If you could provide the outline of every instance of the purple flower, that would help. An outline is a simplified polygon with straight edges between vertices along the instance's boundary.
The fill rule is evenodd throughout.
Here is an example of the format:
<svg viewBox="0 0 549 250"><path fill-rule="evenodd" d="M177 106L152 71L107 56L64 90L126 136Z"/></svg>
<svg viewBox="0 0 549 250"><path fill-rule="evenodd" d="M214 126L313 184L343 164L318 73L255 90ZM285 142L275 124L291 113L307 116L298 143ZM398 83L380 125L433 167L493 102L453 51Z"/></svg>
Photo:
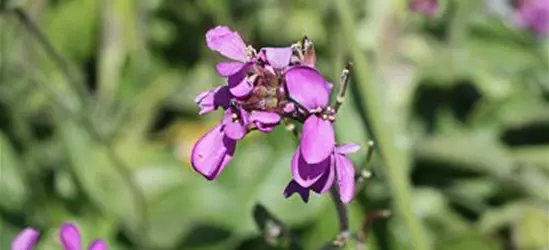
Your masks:
<svg viewBox="0 0 549 250"><path fill-rule="evenodd" d="M272 112L257 111L253 111L250 116L249 119L251 123L252 123L256 126L259 131L267 133L272 131L275 126L280 122L281 118L281 116L276 113Z"/></svg>
<svg viewBox="0 0 549 250"><path fill-rule="evenodd" d="M222 76L229 76L234 74L241 70L248 63L248 55L246 45L238 33L239 32L234 32L229 28L225 26L218 26L207 31L206 36L206 44L212 51L216 51L225 57L234 60L233 62L222 62L217 65L217 72Z"/></svg>
<svg viewBox="0 0 549 250"><path fill-rule="evenodd" d="M536 34L540 36L546 36L549 32L549 0L532 0L526 1L526 0L520 2L518 9L517 14L518 21L521 26L526 27Z"/></svg>
<svg viewBox="0 0 549 250"><path fill-rule="evenodd" d="M289 65L293 52L291 47L285 47L281 48L262 48L260 52L260 58L266 62L275 69L283 69Z"/></svg>
<svg viewBox="0 0 549 250"><path fill-rule="evenodd" d="M225 26L218 26L206 32L206 43L209 48L234 61L230 62L222 62L216 65L218 74L224 77L228 77L229 85L229 89L232 94L237 97L241 97L247 95L251 90L247 82L246 77L247 73L251 68L255 59L248 55L248 51L246 45L238 33Z"/></svg>
<svg viewBox="0 0 549 250"><path fill-rule="evenodd" d="M296 66L287 70L285 77L287 87L290 97L304 108L306 112L310 114L304 122L302 136L300 144L301 152L305 161L310 164L314 164L319 163L327 159L334 149L335 143L335 136L332 124L333 116L329 113L330 109L327 109L331 90L330 86L322 76L316 69L306 66Z"/></svg>
<svg viewBox="0 0 549 250"><path fill-rule="evenodd" d="M202 115L217 109L219 106L226 110L229 106L230 100L232 97L227 86L221 86L223 87L218 87L212 90L209 90L201 93L196 97L194 101L200 108L199 114Z"/></svg>
<svg viewBox="0 0 549 250"><path fill-rule="evenodd" d="M82 250L80 234L78 228L74 225L70 223L65 223L61 228L59 234L59 238L64 250ZM13 241L11 246L11 250L30 250L34 249L39 237L39 232L32 228L27 228L17 235ZM108 248L104 242L100 240L95 240L88 246L87 250L107 250Z"/></svg>
<svg viewBox="0 0 549 250"><path fill-rule="evenodd" d="M39 233L36 229L30 228L26 228L16 236L16 237L12 242L11 246L11 250L29 250L33 249L37 242L39 237Z"/></svg>
<svg viewBox="0 0 549 250"><path fill-rule="evenodd" d="M300 150L297 150L292 160L292 174L293 178L284 191L284 196L287 198L297 192L306 203L309 198L309 189L319 194L326 193L332 187L335 178L337 179L338 189L341 201L348 204L352 201L354 194L355 176L355 172L352 161L346 157L347 154L355 152L359 150L360 146L356 144L345 144L335 148L330 157L319 163L315 164L310 164L305 161Z"/></svg>
<svg viewBox="0 0 549 250"><path fill-rule="evenodd" d="M226 111L220 124L208 132L202 137L197 142L194 146L191 155L191 164L195 170L209 180L213 180L218 176L231 160L236 148L236 142L244 137L248 131L248 115L245 110L236 108L231 108Z"/></svg>
<svg viewBox="0 0 549 250"><path fill-rule="evenodd" d="M409 9L415 12L422 13L427 15L431 17L435 17L434 16L438 10L439 6L438 0L410 0L409 5Z"/></svg>

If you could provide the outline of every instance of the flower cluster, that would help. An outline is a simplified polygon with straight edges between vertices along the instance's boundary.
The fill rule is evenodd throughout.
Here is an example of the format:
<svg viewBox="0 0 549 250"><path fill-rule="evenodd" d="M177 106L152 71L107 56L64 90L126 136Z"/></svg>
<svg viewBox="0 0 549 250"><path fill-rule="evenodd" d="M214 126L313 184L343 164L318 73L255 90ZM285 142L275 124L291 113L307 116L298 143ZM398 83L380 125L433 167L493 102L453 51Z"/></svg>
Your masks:
<svg viewBox="0 0 549 250"><path fill-rule="evenodd" d="M312 42L306 38L299 42L288 47L276 48L263 48L257 51L252 47L246 45L238 33L224 26L218 26L206 32L206 44L212 50L231 60L217 64L216 68L219 75L226 78L226 84L198 95L195 100L200 109L200 115L219 109L224 110L224 115L219 124L199 139L192 150L191 163L195 170L209 180L215 179L229 163L235 152L237 143L253 130L268 134L285 119L303 123L300 143L293 157L291 168L293 177L283 194L287 197L297 192L306 203L309 198L309 190L321 194L328 191L336 181L341 200L345 203L351 202L354 194L354 180L355 172L352 162L345 156L358 150L359 146L355 144L336 145L333 123L336 119L337 109L329 105L332 87L315 67L316 59Z"/></svg>
<svg viewBox="0 0 549 250"><path fill-rule="evenodd" d="M80 233L77 227L70 223L65 223L61 228L59 234L59 239L64 250L82 250ZM11 250L30 250L34 249L39 237L39 233L36 229L30 228L26 228L16 236L11 245ZM99 240L95 240L89 245L88 250L108 250L107 245L103 241Z"/></svg>
<svg viewBox="0 0 549 250"><path fill-rule="evenodd" d="M517 2L518 7L517 12L517 17L520 25L529 29L536 34L540 36L545 36L549 34L549 0L521 0Z"/></svg>

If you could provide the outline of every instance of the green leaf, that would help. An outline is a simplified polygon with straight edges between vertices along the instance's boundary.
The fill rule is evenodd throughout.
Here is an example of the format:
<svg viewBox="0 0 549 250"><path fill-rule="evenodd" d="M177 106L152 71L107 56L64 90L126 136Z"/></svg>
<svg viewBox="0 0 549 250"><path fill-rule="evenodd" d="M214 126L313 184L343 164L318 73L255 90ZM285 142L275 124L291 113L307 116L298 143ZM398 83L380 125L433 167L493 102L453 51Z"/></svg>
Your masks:
<svg viewBox="0 0 549 250"><path fill-rule="evenodd" d="M29 187L24 176L21 161L10 143L3 133L0 132L0 206L9 211L21 211L30 195L29 191Z"/></svg>
<svg viewBox="0 0 549 250"><path fill-rule="evenodd" d="M74 60L83 61L92 55L93 50L96 39L96 30L98 18L98 1L92 0L80 0L78 1L63 1L59 3L57 7L49 11L47 17L45 24L47 24L46 30L49 37L57 49L64 55Z"/></svg>
<svg viewBox="0 0 549 250"><path fill-rule="evenodd" d="M523 207L522 213L518 218L513 229L513 233L518 249L545 249L549 247L549 215L547 212L546 205L544 204L537 207L530 204Z"/></svg>
<svg viewBox="0 0 549 250"><path fill-rule="evenodd" d="M123 219L131 227L137 227L141 221L140 204L138 193L129 186L126 178L134 178L133 174L129 176L124 177L114 164L125 164L115 161L108 152L109 149L88 134L88 132L69 120L62 123L59 127L59 131L61 131L61 138L65 143L67 151L72 162L71 169L84 191L91 199L95 203L104 211ZM128 166L117 166L125 168Z"/></svg>
<svg viewBox="0 0 549 250"><path fill-rule="evenodd" d="M442 238L439 238L435 249L440 250L460 250L469 249L496 250L500 249L496 243L481 235L474 231L466 231L462 233L457 235L447 235Z"/></svg>
<svg viewBox="0 0 549 250"><path fill-rule="evenodd" d="M477 225L480 231L484 233L495 233L504 227L509 226L512 222L517 220L522 212L523 203L518 202L506 204L503 206L497 207L489 210L483 213Z"/></svg>

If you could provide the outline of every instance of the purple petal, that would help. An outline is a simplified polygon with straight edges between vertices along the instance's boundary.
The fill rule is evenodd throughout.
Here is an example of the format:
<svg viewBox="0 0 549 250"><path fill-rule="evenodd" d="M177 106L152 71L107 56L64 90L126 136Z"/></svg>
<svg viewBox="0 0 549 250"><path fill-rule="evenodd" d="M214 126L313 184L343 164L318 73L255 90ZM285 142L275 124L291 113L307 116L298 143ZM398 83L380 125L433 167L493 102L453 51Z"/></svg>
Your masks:
<svg viewBox="0 0 549 250"><path fill-rule="evenodd" d="M245 136L247 132L248 118L247 119L248 113L244 110L239 108L237 116L235 121L232 116L234 115L233 111L230 109L226 111L222 122L225 126L222 129L226 136L234 140L240 140Z"/></svg>
<svg viewBox="0 0 549 250"><path fill-rule="evenodd" d="M306 162L311 164L320 162L328 158L330 154L334 151L335 141L334 129L330 121L319 118L315 115L311 115L305 122L303 126L302 138L300 144L301 151L304 159Z"/></svg>
<svg viewBox="0 0 549 250"><path fill-rule="evenodd" d="M107 244L100 240L94 240L96 241L92 242L88 248L88 250L108 250Z"/></svg>
<svg viewBox="0 0 549 250"><path fill-rule="evenodd" d="M319 194L323 194L327 192L332 186L334 181L335 176L334 169L334 161L333 157L330 157L328 161L329 163L329 167L327 167L321 178L311 186L311 189L315 192Z"/></svg>
<svg viewBox="0 0 549 250"><path fill-rule="evenodd" d="M411 10L415 12L426 14L430 16L434 16L436 13L438 9L439 5L438 0L412 0L409 5L410 10Z"/></svg>
<svg viewBox="0 0 549 250"><path fill-rule="evenodd" d="M284 48L265 48L263 49L265 53L267 61L268 61L270 65L277 69L281 69L288 66L290 62L290 59L292 55L292 50L289 46Z"/></svg>
<svg viewBox="0 0 549 250"><path fill-rule="evenodd" d="M238 98L244 98L250 95L253 89L253 83L250 83L249 79L247 78L239 78L235 77L232 81L230 77L229 80L230 93L233 95ZM237 80L241 80L239 82L235 83Z"/></svg>
<svg viewBox="0 0 549 250"><path fill-rule="evenodd" d="M233 32L232 30L225 26L218 26L214 28L207 31L206 36L206 42L208 47L212 50L218 52L222 55L228 58L238 61L243 62L247 62L246 53L246 46L239 34L237 32Z"/></svg>
<svg viewBox="0 0 549 250"><path fill-rule="evenodd" d="M306 203L308 202L309 198L309 189L307 188L305 188L299 185L296 181L293 180L289 182L283 193L285 198L288 198L297 192L300 196L302 200Z"/></svg>
<svg viewBox="0 0 549 250"><path fill-rule="evenodd" d="M18 234L12 242L11 245L11 250L32 250L36 244L38 240L39 236L39 232L35 229L31 228L26 228Z"/></svg>
<svg viewBox="0 0 549 250"><path fill-rule="evenodd" d="M335 154L335 168L337 172L337 177L340 197L342 202L347 204L351 202L353 198L354 194L355 182L354 177L355 179L355 170L353 166L353 162L349 159L342 155Z"/></svg>
<svg viewBox="0 0 549 250"><path fill-rule="evenodd" d="M216 68L219 75L223 77L227 77L237 73L245 66L245 64L240 62L221 62L216 65Z"/></svg>
<svg viewBox="0 0 549 250"><path fill-rule="evenodd" d="M227 124L226 124L223 130L226 136L234 140L241 140L245 136L247 131L246 126L243 125L237 122L232 122Z"/></svg>
<svg viewBox="0 0 549 250"><path fill-rule="evenodd" d="M281 119L280 115L277 114L272 112L259 111L256 111L252 112L249 118L250 122L259 122L265 124L277 124Z"/></svg>
<svg viewBox="0 0 549 250"><path fill-rule="evenodd" d="M360 148L361 148L359 144L353 143L349 143L341 145L340 145L335 148L335 152L339 154L347 155L348 154L357 152Z"/></svg>
<svg viewBox="0 0 549 250"><path fill-rule="evenodd" d="M297 66L291 68L286 72L285 77L290 97L306 108L310 110L318 108L323 108L327 106L329 101L330 89L326 81L320 73L316 69L306 66Z"/></svg>
<svg viewBox="0 0 549 250"><path fill-rule="evenodd" d="M549 1L543 0L534 0L532 1L524 1L520 6L517 12L519 25L528 27L530 29L535 33L540 36L544 36L549 34Z"/></svg>
<svg viewBox="0 0 549 250"><path fill-rule="evenodd" d="M60 232L60 239L62 244L65 249L66 250L81 250L81 243L80 234L78 228L74 225L70 223L66 223L61 227Z"/></svg>
<svg viewBox="0 0 549 250"><path fill-rule="evenodd" d="M298 147L292 159L292 176L295 181L301 186L307 188L309 187L319 180L330 165L330 159L328 158L320 163L314 164L310 164L304 161L300 148Z"/></svg>
<svg viewBox="0 0 549 250"><path fill-rule="evenodd" d="M224 169L229 163L233 156L236 149L236 141L231 139L227 137L224 137L223 142L224 147L227 148L227 153L223 155L223 157L219 164L219 165L216 172L212 175L212 179L215 179Z"/></svg>
<svg viewBox="0 0 549 250"><path fill-rule="evenodd" d="M259 131L265 133L269 133L273 131L274 127L273 125L260 123L256 123L256 126Z"/></svg>
<svg viewBox="0 0 549 250"><path fill-rule="evenodd" d="M222 86L224 87L219 87L213 90L206 91L201 93L195 98L195 102L197 103L200 108L199 114L202 115L206 113L210 112L216 109L221 106L225 109L227 109L229 105L230 100L232 97L227 86Z"/></svg>
<svg viewBox="0 0 549 250"><path fill-rule="evenodd" d="M228 85L230 89L230 93L236 97L242 98L249 95L253 89L253 84L255 80L255 77L247 77L247 72L252 66L251 64L247 64L242 67L240 71L228 77Z"/></svg>
<svg viewBox="0 0 549 250"><path fill-rule="evenodd" d="M216 178L220 171L219 168L225 164L224 161L228 161L234 152L235 147L235 143L227 142L222 131L223 124L220 124L200 138L194 146L191 155L191 163L194 169L208 180L212 180Z"/></svg>

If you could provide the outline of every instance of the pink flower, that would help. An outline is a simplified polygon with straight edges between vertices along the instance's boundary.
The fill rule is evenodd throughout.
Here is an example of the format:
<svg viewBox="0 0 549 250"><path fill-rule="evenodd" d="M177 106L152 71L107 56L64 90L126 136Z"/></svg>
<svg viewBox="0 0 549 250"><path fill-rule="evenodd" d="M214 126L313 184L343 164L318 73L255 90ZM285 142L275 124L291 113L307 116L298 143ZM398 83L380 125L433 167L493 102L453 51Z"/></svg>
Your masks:
<svg viewBox="0 0 549 250"><path fill-rule="evenodd" d="M70 223L67 223L62 226L60 230L59 235L60 242L64 250L82 250L80 234L78 228L74 225ZM27 228L20 233L19 233L13 241L11 246L11 250L32 250L35 246L38 241L39 236L39 232L32 228ZM95 240L88 246L87 250L108 250L107 245L103 241L99 240Z"/></svg>
<svg viewBox="0 0 549 250"><path fill-rule="evenodd" d="M299 150L295 152L292 162L292 174L293 178L284 191L284 196L287 198L297 192L306 203L309 198L309 189L319 194L326 193L332 186L337 178L338 191L342 202L347 204L351 202L354 196L355 172L352 161L346 157L347 154L355 152L359 150L360 146L356 144L345 144L335 148L334 152L331 153L330 157L319 163L315 164L310 164L305 161Z"/></svg>
<svg viewBox="0 0 549 250"><path fill-rule="evenodd" d="M520 25L529 29L536 34L540 36L546 36L549 32L549 0L529 0L520 2L517 12L517 17Z"/></svg>
<svg viewBox="0 0 549 250"><path fill-rule="evenodd" d="M439 6L438 0L410 0L409 5L409 9L415 12L422 13L427 15L431 17L435 17L434 16L438 10Z"/></svg>
<svg viewBox="0 0 549 250"><path fill-rule="evenodd" d="M315 164L327 159L334 149L335 143L335 135L331 118L333 118L329 112L328 106L331 89L328 83L316 69L306 66L296 66L291 68L286 72L285 77L286 83L290 98L307 110L304 111L310 114L306 119L304 123L302 137L300 143L301 152L305 161L310 164Z"/></svg>

